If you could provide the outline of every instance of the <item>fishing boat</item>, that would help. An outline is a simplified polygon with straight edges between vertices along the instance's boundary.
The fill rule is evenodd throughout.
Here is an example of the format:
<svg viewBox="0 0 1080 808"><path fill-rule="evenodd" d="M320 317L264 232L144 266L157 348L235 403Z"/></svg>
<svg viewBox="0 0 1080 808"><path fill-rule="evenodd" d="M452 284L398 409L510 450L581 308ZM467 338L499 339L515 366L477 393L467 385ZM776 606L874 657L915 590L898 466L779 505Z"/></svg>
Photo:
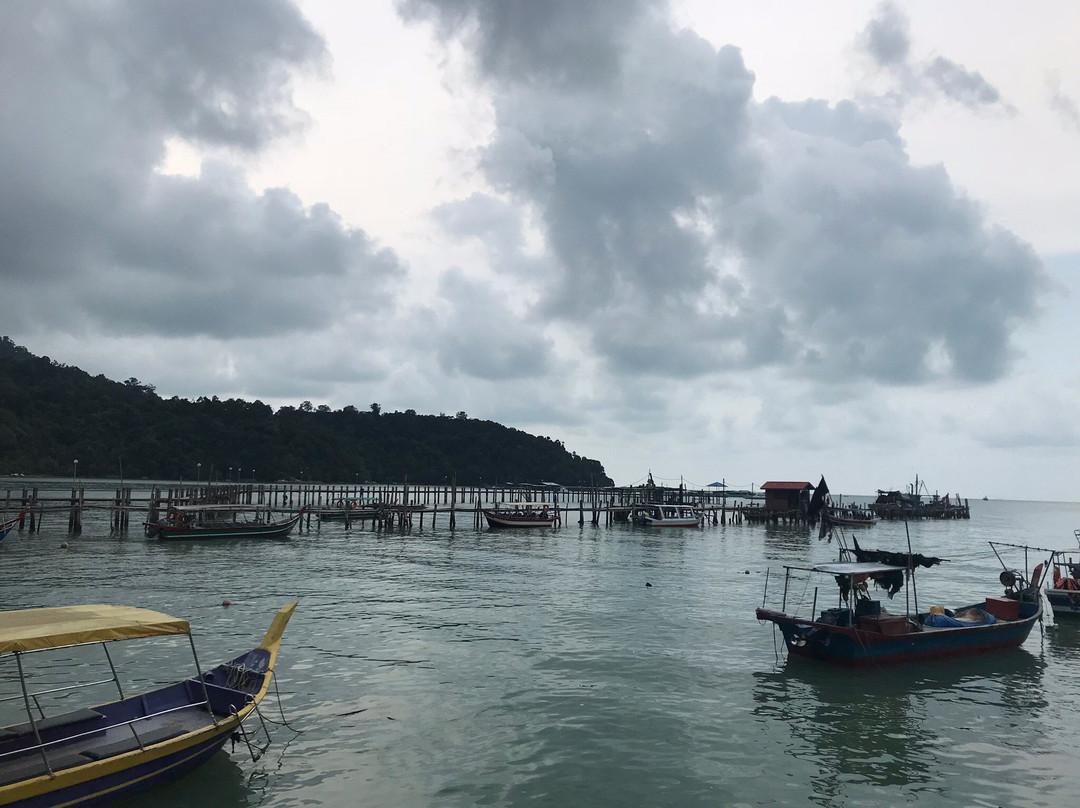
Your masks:
<svg viewBox="0 0 1080 808"><path fill-rule="evenodd" d="M1080 550L1053 550L1046 565L1045 586L1046 596L1055 617L1080 617ZM1080 545L1080 530L1075 530L1074 535Z"/></svg>
<svg viewBox="0 0 1080 808"><path fill-rule="evenodd" d="M321 509L318 514L318 520L323 521L348 521L363 519L370 519L378 514L382 504L379 500L369 497L348 497L335 501L329 508Z"/></svg>
<svg viewBox="0 0 1080 808"><path fill-rule="evenodd" d="M865 528L874 526L878 521L873 512L855 507L841 507L833 506L828 509L827 518L832 524L845 527L856 527Z"/></svg>
<svg viewBox="0 0 1080 808"><path fill-rule="evenodd" d="M636 507L632 515L633 522L638 525L650 527L695 527L701 524L701 515L694 507L687 505L663 504L644 504Z"/></svg>
<svg viewBox="0 0 1080 808"><path fill-rule="evenodd" d="M108 605L90 605L0 612L0 664L11 664L12 681L19 681L21 692L7 698L24 703L26 722L0 728L0 805L40 808L100 805L177 778L209 759L230 739L259 744L264 737L244 725L269 689L283 632L297 604L293 601L278 612L258 647L204 673L200 669L188 621L146 609ZM125 695L109 647L113 642L186 634L194 657L194 677L140 695ZM56 673L66 670L72 678L86 671L86 662L73 663L72 648L101 646L112 678L56 687ZM111 684L115 684L120 699L70 711L68 701L76 690ZM66 712L45 715L42 704L64 704ZM36 678L38 653L52 657L40 665L43 675Z"/></svg>
<svg viewBox="0 0 1080 808"><path fill-rule="evenodd" d="M952 609L932 605L926 612L919 611L917 597L911 610L915 568L935 565L941 560L911 553L886 553L878 551L861 551L857 559L831 562L805 566L786 566L781 609L766 608L767 586L763 605L756 610L757 618L778 626L790 655L855 666L875 665L914 660L968 655L1021 646L1042 614L1037 578L1030 584L1018 570L1003 568L998 581L1005 589L1002 596L991 596L982 601ZM818 610L818 586L814 586L809 616L801 617L792 605L795 592L809 592L812 576L827 576L840 589L835 605ZM894 614L869 595L868 587L871 583L889 588L890 596L905 589L905 611Z"/></svg>
<svg viewBox="0 0 1080 808"><path fill-rule="evenodd" d="M26 510L21 510L18 515L13 518L0 522L0 540L3 540L10 531L23 519Z"/></svg>
<svg viewBox="0 0 1080 808"><path fill-rule="evenodd" d="M249 521L241 517L251 512L241 506L225 505L179 505L168 507L164 519L145 523L146 537L164 540L193 540L226 538L245 539L277 539L286 538L303 516L306 506L285 521L262 521L257 512L254 519Z"/></svg>
<svg viewBox="0 0 1080 808"><path fill-rule="evenodd" d="M550 503L505 503L498 505L494 508L482 510L490 528L522 527L550 527L555 525L559 520L558 510Z"/></svg>

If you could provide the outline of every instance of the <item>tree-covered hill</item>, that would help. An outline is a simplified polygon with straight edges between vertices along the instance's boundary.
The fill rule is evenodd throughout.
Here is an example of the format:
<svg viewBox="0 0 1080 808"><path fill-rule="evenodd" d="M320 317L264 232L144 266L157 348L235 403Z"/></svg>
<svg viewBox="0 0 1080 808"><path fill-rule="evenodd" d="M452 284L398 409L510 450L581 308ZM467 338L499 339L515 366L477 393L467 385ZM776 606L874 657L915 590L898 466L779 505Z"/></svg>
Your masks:
<svg viewBox="0 0 1080 808"><path fill-rule="evenodd" d="M338 410L304 404L275 411L260 401L160 398L153 386L132 378L120 383L33 355L7 337L0 337L0 474L71 475L77 458L79 477L117 477L122 470L125 477L193 480L195 476L252 480L300 479L336 482L360 481L442 483L455 475L459 484L548 481L569 485L612 485L601 464L567 451L561 442L464 415L419 415L412 411L385 413L375 403L363 411L351 406Z"/></svg>

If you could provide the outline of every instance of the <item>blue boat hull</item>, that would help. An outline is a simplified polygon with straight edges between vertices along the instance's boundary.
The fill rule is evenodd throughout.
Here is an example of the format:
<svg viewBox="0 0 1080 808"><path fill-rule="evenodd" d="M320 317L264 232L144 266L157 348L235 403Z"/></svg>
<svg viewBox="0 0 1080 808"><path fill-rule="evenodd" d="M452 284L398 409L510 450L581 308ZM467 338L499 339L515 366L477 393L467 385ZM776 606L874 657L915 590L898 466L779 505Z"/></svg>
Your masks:
<svg viewBox="0 0 1080 808"><path fill-rule="evenodd" d="M84 808L108 804L120 798L178 779L203 763L220 750L229 737L231 728L223 728L219 734L187 748L181 749L151 761L82 783L27 799L11 804L20 808L58 808L62 806L78 806Z"/></svg>

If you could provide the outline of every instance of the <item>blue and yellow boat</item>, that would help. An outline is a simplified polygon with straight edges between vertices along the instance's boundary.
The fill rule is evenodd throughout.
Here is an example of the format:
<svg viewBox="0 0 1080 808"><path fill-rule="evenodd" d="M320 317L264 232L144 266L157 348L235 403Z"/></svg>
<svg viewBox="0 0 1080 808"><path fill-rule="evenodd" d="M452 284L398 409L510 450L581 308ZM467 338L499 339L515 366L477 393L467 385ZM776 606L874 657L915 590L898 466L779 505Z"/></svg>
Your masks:
<svg viewBox="0 0 1080 808"><path fill-rule="evenodd" d="M210 758L229 740L249 737L244 723L268 692L283 632L296 606L295 600L277 612L260 646L204 673L200 670L188 621L146 609L104 605L0 611L0 663L14 661L21 692L10 698L23 702L28 721L0 728L0 804L32 808L101 805L182 776ZM191 646L196 676L138 695L125 695L109 647L113 642L186 634ZM27 682L27 655L93 645L102 646L112 678L34 691ZM40 707L43 697L114 682L120 697L117 701L46 716ZM73 658L70 650L61 657Z"/></svg>

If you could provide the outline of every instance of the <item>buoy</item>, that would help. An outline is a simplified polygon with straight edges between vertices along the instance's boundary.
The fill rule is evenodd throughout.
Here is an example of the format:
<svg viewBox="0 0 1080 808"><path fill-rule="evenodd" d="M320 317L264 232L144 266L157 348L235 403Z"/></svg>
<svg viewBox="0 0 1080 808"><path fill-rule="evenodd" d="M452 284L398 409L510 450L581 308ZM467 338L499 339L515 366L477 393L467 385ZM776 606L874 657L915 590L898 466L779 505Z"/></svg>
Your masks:
<svg viewBox="0 0 1080 808"><path fill-rule="evenodd" d="M648 587L652 587L652 585L650 582L646 582L645 586Z"/></svg>
<svg viewBox="0 0 1080 808"><path fill-rule="evenodd" d="M64 542L60 545L61 549L68 549L69 545L67 542Z"/></svg>
<svg viewBox="0 0 1080 808"><path fill-rule="evenodd" d="M227 598L222 601L222 607L226 608L230 606L230 602Z"/></svg>

